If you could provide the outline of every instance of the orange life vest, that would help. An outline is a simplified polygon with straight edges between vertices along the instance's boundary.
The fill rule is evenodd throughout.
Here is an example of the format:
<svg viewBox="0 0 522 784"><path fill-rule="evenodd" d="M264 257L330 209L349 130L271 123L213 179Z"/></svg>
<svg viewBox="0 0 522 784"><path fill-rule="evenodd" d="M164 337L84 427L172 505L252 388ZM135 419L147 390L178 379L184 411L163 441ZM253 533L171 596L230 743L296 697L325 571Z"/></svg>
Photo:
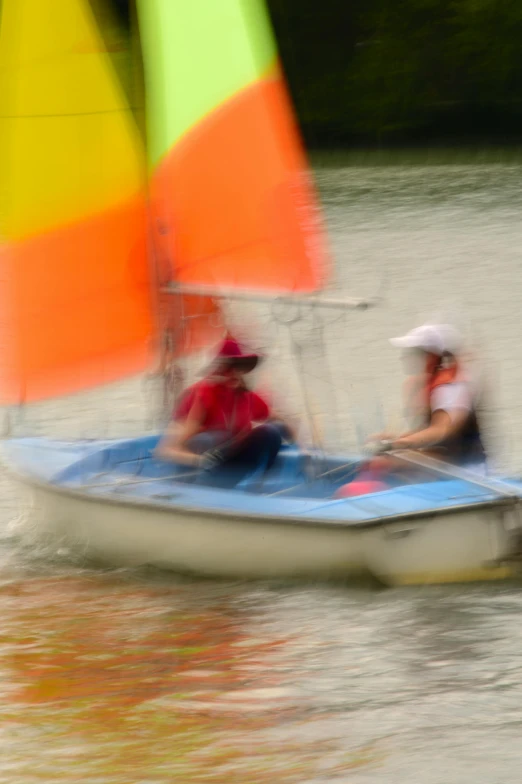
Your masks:
<svg viewBox="0 0 522 784"><path fill-rule="evenodd" d="M459 366L456 361L449 367L443 367L440 358L434 355L428 355L426 366L425 396L429 407L433 390L439 386L452 383L460 376L462 378Z"/></svg>

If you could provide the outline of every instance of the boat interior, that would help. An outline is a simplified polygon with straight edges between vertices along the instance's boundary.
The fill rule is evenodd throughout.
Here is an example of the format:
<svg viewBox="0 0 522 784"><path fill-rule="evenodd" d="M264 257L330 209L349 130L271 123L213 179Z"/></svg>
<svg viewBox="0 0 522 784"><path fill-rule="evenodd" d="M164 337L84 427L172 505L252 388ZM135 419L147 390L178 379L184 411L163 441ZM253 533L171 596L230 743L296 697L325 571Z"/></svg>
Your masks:
<svg viewBox="0 0 522 784"><path fill-rule="evenodd" d="M174 482L190 486L239 491L261 495L289 497L308 499L326 499L343 497L343 488L351 487L347 492L351 496L387 490L404 485L432 481L437 478L434 473L426 470L417 470L387 473L385 478L376 478L369 472L364 472L364 461L357 455L304 454L293 446L283 446L273 467L268 471L261 474L255 471L238 480L227 467L213 472L207 472L200 469L166 462L153 457L159 438L155 436L110 444L80 459L61 472L55 479L61 483L77 482L81 478L83 486L95 488L106 483L123 489L125 485L142 483L150 485L155 482L164 486Z"/></svg>
<svg viewBox="0 0 522 784"><path fill-rule="evenodd" d="M2 454L14 473L25 480L59 492L71 492L78 498L96 498L119 503L134 503L171 509L202 510L209 512L301 521L321 521L332 524L381 524L388 519L406 515L431 515L441 510L505 502L505 492L466 479L440 476L433 471L413 469L395 474L390 472L376 481L361 471L365 461L356 455L304 455L291 445L283 447L273 467L264 476L248 475L235 485L229 476L215 477L201 470L175 465L156 459L153 454L160 436L146 436L116 441L83 440L71 442L32 438L10 439L3 443ZM522 480L514 483L520 490L516 495L522 495Z"/></svg>

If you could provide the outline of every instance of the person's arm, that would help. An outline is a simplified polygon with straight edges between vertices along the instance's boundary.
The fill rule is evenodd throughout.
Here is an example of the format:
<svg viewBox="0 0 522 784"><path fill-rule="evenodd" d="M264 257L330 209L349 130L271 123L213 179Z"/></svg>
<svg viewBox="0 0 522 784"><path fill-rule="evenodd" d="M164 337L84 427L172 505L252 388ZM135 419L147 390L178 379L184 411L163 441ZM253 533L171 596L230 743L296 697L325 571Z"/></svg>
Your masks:
<svg viewBox="0 0 522 784"><path fill-rule="evenodd" d="M201 455L195 453L186 447L187 442L194 436L200 432L203 420L203 414L200 402L196 401L185 419L179 422L174 422L169 425L165 434L159 443L155 451L155 456L161 459L175 462L187 465L199 466L202 461Z"/></svg>
<svg viewBox="0 0 522 784"><path fill-rule="evenodd" d="M430 422L428 426L411 433L404 434L392 443L395 448L425 449L431 447L435 447L446 440L458 436L465 424L472 408L472 399L469 387L466 383L458 383L438 386L432 394L430 402L432 411Z"/></svg>
<svg viewBox="0 0 522 784"><path fill-rule="evenodd" d="M265 399L256 393L252 392L252 425L260 424L264 422L276 422L282 425L286 430L290 439L295 445L300 446L298 440L298 424L296 418L292 418L272 408Z"/></svg>
<svg viewBox="0 0 522 784"><path fill-rule="evenodd" d="M438 410L433 413L431 419L429 426L416 432L405 434L392 442L393 449L425 449L434 446L454 436L458 435L466 421L468 414L468 410L462 409L452 413L452 417L446 410Z"/></svg>

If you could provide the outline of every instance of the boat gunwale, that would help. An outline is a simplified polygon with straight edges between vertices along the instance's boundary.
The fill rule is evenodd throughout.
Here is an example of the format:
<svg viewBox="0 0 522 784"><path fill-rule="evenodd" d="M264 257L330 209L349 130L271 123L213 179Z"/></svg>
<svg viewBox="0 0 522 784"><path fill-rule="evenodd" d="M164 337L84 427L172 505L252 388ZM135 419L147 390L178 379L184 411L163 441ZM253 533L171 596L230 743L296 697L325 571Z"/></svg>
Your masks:
<svg viewBox="0 0 522 784"><path fill-rule="evenodd" d="M497 507L514 508L521 502L522 498L513 495L484 500L411 512L396 513L385 517L376 517L366 520L337 520L320 518L288 516L253 512L239 512L235 510L217 509L161 503L151 495L148 504L140 499L118 494L108 495L96 494L42 480L15 470L3 464L6 472L11 477L24 484L82 501L143 509L194 517L219 518L224 521L263 523L273 525L287 524L293 526L338 529L363 529L385 527L396 522L411 521L421 521L462 511L480 510Z"/></svg>

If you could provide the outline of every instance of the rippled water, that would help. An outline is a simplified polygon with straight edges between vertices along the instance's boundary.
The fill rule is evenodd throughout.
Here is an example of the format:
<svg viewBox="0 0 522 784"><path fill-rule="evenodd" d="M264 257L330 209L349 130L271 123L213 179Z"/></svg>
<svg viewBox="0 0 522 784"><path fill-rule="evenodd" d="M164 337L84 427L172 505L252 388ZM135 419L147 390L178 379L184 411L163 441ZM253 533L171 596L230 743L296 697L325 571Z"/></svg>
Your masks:
<svg viewBox="0 0 522 784"><path fill-rule="evenodd" d="M10 483L2 478L0 566L0 783L13 784L48 782L123 784L162 782L214 782L221 784L359 782L446 784L516 784L520 781L522 710L522 592L518 585L437 587L380 591L375 588L185 581L165 573L98 570L81 563L80 555L57 551L56 545L27 535L32 528ZM352 293L373 294L387 269L386 306L333 325L330 346L337 377L335 401L342 417L349 391L352 408L364 403L365 382L372 378L387 415L392 415L399 401L400 367L385 338L409 327L414 319L443 305L461 311L478 338L481 357L498 385L493 407L498 462L513 470L522 470L522 407L519 391L522 165L516 161L497 163L357 166L338 160L317 169L336 258L336 288ZM141 384L129 384L77 398L62 407L43 406L27 424L42 433L91 432L112 418L112 433L137 432L143 425L144 396ZM318 385L316 396L332 393Z"/></svg>

